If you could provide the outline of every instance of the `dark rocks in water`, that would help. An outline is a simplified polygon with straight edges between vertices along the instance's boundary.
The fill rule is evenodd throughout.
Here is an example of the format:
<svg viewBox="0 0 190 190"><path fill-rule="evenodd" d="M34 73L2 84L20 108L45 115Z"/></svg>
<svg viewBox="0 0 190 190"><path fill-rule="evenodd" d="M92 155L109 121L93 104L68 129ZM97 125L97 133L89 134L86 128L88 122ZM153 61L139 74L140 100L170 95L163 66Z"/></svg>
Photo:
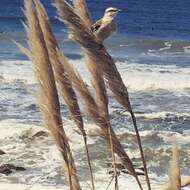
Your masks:
<svg viewBox="0 0 190 190"><path fill-rule="evenodd" d="M117 171L118 175L123 174L121 173L125 174L132 175L130 172L125 169L123 170ZM141 176L141 175L144 176L145 175L144 172L136 171L136 175ZM108 174L113 175L114 174L114 170L110 170L109 172L108 170Z"/></svg>
<svg viewBox="0 0 190 190"><path fill-rule="evenodd" d="M27 143L37 140L41 138L48 137L49 135L49 133L45 131L42 130L37 132L35 130L34 132L32 128L29 129L25 130L27 131L23 131L23 133L18 137L25 142L26 143Z"/></svg>
<svg viewBox="0 0 190 190"><path fill-rule="evenodd" d="M19 171L23 171L27 170L23 167L19 167L15 166L12 164L4 164L0 166L0 173L3 174L8 175L12 173L14 171L12 170Z"/></svg>
<svg viewBox="0 0 190 190"><path fill-rule="evenodd" d="M120 163L116 163L116 166L117 170L121 170L125 169L124 165ZM112 168L113 168L113 164L111 163L107 163L108 166Z"/></svg>
<svg viewBox="0 0 190 190"><path fill-rule="evenodd" d="M127 169L126 169L124 165L120 163L116 163L116 167L118 175L123 174L121 173L126 174L132 175L131 174ZM135 168L136 174L139 175L144 175L142 176L146 175L144 173L144 168L142 167L138 167L134 166ZM110 174L114 174L113 165L112 163L107 163L107 166L111 168L108 172Z"/></svg>
<svg viewBox="0 0 190 190"><path fill-rule="evenodd" d="M12 173L12 170L8 167L5 165L1 165L0 168L0 173L3 174L8 175Z"/></svg>
<svg viewBox="0 0 190 190"><path fill-rule="evenodd" d="M0 155L2 155L6 154L4 151L0 150Z"/></svg>
<svg viewBox="0 0 190 190"><path fill-rule="evenodd" d="M48 137L49 136L48 132L42 131L40 131L36 133L31 137L33 138L44 137Z"/></svg>

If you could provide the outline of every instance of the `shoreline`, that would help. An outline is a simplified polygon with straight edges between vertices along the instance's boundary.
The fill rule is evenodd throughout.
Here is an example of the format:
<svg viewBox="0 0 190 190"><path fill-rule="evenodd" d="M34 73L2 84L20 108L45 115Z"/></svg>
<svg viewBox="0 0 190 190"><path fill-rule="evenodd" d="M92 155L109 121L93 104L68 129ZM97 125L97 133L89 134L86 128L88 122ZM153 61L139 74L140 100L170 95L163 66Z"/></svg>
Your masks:
<svg viewBox="0 0 190 190"><path fill-rule="evenodd" d="M0 175L0 190L9 190L14 188L16 190L26 190L30 189L33 190L42 189L50 190L68 189L64 186L65 180L62 171L62 160L53 141L49 135L36 136L33 140L34 135L41 131L47 132L47 129L41 126L30 125L12 122L5 121L0 123L0 127L2 132L0 136L0 142L4 142L3 146L0 148L7 153L1 156L1 164L9 163L18 166L24 166L27 171L19 172L13 172L10 176ZM107 175L107 169L102 167L102 163L98 161L102 156L102 150L98 148L92 152L93 147L98 147L102 142L101 137L97 136L98 132L96 126L92 124L85 125L89 136L88 140L92 158L97 189L100 190L105 190L110 180L110 175ZM65 126L68 136L70 142L72 142L72 150L77 161L76 163L80 173L85 171L86 175L81 176L82 180L81 186L84 186L84 189L90 189L83 180L88 178L84 177L88 175L88 170L83 167L84 163L81 161L84 159L82 139L80 135L72 132L76 128L70 123ZM156 132L150 131L144 131L139 134L141 134L142 139L150 140L150 136L152 133L152 138L162 137L167 145L171 140L171 136L172 134L176 136L180 145L184 146L190 142L188 135L184 135L172 132L160 132L157 137ZM138 187L131 175L122 174L119 178L120 188L121 190L125 190L126 187L138 190ZM153 186L157 190L167 179L167 173L161 177L155 174L150 175ZM121 132L117 131L118 137L123 139L122 135L126 134L131 139L133 133L121 128ZM133 152L128 150L130 156L138 156L138 153ZM29 184L33 184L36 180L35 184L31 189ZM153 160L152 163L147 162L150 167L154 162ZM141 178L144 185L144 177L140 177ZM126 141L125 147L129 146ZM53 184L55 184L60 184L57 186Z"/></svg>

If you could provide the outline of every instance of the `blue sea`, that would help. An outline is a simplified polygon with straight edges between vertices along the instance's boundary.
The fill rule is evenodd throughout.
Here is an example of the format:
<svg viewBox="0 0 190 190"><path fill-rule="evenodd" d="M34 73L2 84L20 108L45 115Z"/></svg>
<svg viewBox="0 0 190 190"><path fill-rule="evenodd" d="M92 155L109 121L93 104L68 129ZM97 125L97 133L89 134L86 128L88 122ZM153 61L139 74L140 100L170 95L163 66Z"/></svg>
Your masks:
<svg viewBox="0 0 190 190"><path fill-rule="evenodd" d="M159 0L155 1L149 0L87 0L88 5L94 21L101 18L106 8L112 6L122 9L122 12L117 16L118 31L113 36L106 40L105 45L110 53L113 57L125 83L128 87L129 92L132 105L137 118L139 128L141 132L143 144L148 162L149 170L152 174L161 177L160 180L167 179L168 165L172 141L172 137L176 136L178 144L182 147L181 162L182 174L189 175L190 153L190 39L190 0ZM15 126L42 126L42 121L36 98L36 88L37 84L34 74L32 64L25 55L23 55L14 43L14 40L26 46L26 34L22 24L25 20L22 9L23 5L23 0L0 0L0 93L0 132L7 126L11 126L13 131ZM87 83L91 86L88 72L84 65L83 53L79 46L68 39L68 31L65 25L58 20L55 7L52 6L53 0L41 0L47 11L55 34L60 44L61 48L70 61L82 75ZM127 151L133 150L137 147L135 139L128 135L128 133L133 134L133 128L130 117L120 105L116 102L112 93L108 91L110 102L110 112L113 127L120 136L120 139ZM92 153L93 160L98 163L103 167L96 159L98 154L100 154L98 158L104 158L109 160L101 150L101 146L102 140L98 138L90 145L96 149L96 155ZM22 163L23 157L22 152L19 156L11 155L10 157L4 156L0 162L6 161ZM62 103L62 111L63 119L66 124L71 122L69 118L69 113L63 101ZM1 143L9 143L1 146L6 148L17 142L16 140L12 141L8 138L3 138ZM33 167L33 175L26 174L23 178L27 178L26 183L30 183L35 177L36 171ZM56 178L57 182L53 177L48 180L41 180L40 183L62 183ZM102 169L94 164L97 172ZM16 182L11 178L5 178L10 182ZM30 159L31 156L29 152L25 159ZM37 172L44 172L42 166ZM0 181L4 181L4 176L0 176ZM132 157L136 157L136 153L131 153ZM28 168L30 168L27 162L23 161ZM93 122L86 120L88 124ZM34 155L37 161L38 157Z"/></svg>

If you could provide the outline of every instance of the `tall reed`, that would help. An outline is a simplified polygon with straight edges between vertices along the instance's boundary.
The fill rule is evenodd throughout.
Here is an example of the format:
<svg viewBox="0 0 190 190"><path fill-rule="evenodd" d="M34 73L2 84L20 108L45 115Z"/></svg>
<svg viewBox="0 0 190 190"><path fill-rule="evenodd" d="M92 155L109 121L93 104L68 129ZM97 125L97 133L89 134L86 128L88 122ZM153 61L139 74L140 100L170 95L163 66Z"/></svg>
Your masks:
<svg viewBox="0 0 190 190"><path fill-rule="evenodd" d="M104 80L102 70L97 67L96 60L92 59L94 58L88 54L85 53L85 62L87 67L91 74L92 79L91 80L92 83L94 87L96 95L96 102L98 106L99 112L102 112L103 116L107 122L108 124L110 121L108 107L108 100L105 83ZM92 20L85 0L75 0L74 3L75 10L86 25L89 29L91 28L92 24ZM109 129L110 142L113 164L114 168L115 184L115 189L118 189L117 168L116 170L116 160L114 152L112 139L110 127Z"/></svg>
<svg viewBox="0 0 190 190"><path fill-rule="evenodd" d="M62 59L62 63L64 64L64 67L70 79L73 83L75 88L79 93L85 102L85 107L88 112L101 129L105 138L108 142L108 143L113 142L113 147L114 153L115 153L121 158L122 162L124 165L128 170L130 174L134 176L138 183L141 190L143 189L134 168L132 163L129 157L124 150L113 130L110 124L101 113L98 108L98 105L89 91L86 84L84 82L79 74L75 72L73 68L68 62L65 58L65 57L60 54L60 58ZM112 141L110 141L110 139L109 130L110 130Z"/></svg>
<svg viewBox="0 0 190 190"><path fill-rule="evenodd" d="M172 148L172 158L170 162L169 175L169 182L160 188L160 190L181 190L181 188L186 186L189 185L190 185L190 176L181 176L180 171L180 165L179 161L180 153L179 148L176 143L175 141Z"/></svg>
<svg viewBox="0 0 190 190"><path fill-rule="evenodd" d="M106 88L102 72L97 66L95 60L88 54L85 55L85 60L87 67L90 72L92 77L91 81L93 86L95 90L96 96L95 102L96 102L98 108L98 112L102 114L102 116L107 123L110 123L110 120L108 108L108 99L107 95ZM115 184L115 189L118 189L117 168L116 170L116 160L114 152L113 142L111 132L111 125L109 125L108 134L109 132L110 145L113 163L114 168Z"/></svg>
<svg viewBox="0 0 190 190"><path fill-rule="evenodd" d="M131 104L130 103L127 89L123 82L121 77L111 57L106 50L102 45L102 44L97 43L96 38L92 32L89 28L85 27L85 23L83 21L75 12L72 7L67 1L63 0L55 0L55 3L62 21L63 21L69 25L72 35L73 39L76 41L83 47L86 54L90 54L90 55L96 62L98 66L102 71L107 82L108 86L113 93L115 94L116 98L130 113L132 117L132 120L134 124L135 130L140 151L142 160L144 167L148 188L149 190L151 189L145 160L141 143L140 137L136 123L136 119L132 110Z"/></svg>
<svg viewBox="0 0 190 190"><path fill-rule="evenodd" d="M85 0L74 0L73 3L74 1L74 6L76 11L79 16L80 14L81 19L83 20L86 25L86 27L91 28L92 24L93 24L90 12L88 8Z"/></svg>
<svg viewBox="0 0 190 190"><path fill-rule="evenodd" d="M169 173L171 188L173 190L181 190L181 176L180 167L179 158L180 154L179 149L176 143L176 141L173 145L172 150L172 160L170 162L170 169Z"/></svg>
<svg viewBox="0 0 190 190"><path fill-rule="evenodd" d="M58 53L59 49L60 49L57 41L52 31L48 16L43 6L40 2L40 0L34 0L40 24L44 37L48 51L54 70L55 76L56 82L57 80L62 95L69 109L72 118L75 122L81 133L83 137L85 146L88 164L89 167L92 184L93 190L94 188L94 181L93 177L92 170L89 153L87 143L87 139L82 117L79 106L77 101L77 97L74 91L71 83L67 76L66 77L65 71L61 62L59 59Z"/></svg>
<svg viewBox="0 0 190 190"><path fill-rule="evenodd" d="M70 148L63 126L60 110L60 105L53 72L50 61L48 52L44 38L42 30L40 26L39 21L34 8L32 0L25 0L25 14L27 21L27 30L28 42L31 50L31 55L29 57L32 61L34 65L36 75L38 80L39 86L39 102L40 108L43 114L44 120L47 126L51 132L60 151L62 155L66 165L65 171L68 175L71 190L81 190L79 183L74 162Z"/></svg>
<svg viewBox="0 0 190 190"><path fill-rule="evenodd" d="M190 186L190 176L181 176L181 186L182 188L188 186Z"/></svg>

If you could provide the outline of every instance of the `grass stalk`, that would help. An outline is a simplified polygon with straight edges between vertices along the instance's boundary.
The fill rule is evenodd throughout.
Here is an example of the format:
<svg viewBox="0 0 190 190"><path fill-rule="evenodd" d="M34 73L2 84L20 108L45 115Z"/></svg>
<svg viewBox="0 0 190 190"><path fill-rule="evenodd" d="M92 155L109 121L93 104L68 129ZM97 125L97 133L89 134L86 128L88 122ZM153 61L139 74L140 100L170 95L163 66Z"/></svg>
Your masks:
<svg viewBox="0 0 190 190"><path fill-rule="evenodd" d="M108 142L108 143L113 142L113 147L114 153L115 153L121 158L122 162L124 165L128 170L130 174L134 176L138 183L141 190L143 189L134 168L132 163L129 157L124 150L119 141L112 128L110 124L101 113L98 108L98 105L89 91L86 85L79 74L75 72L73 68L65 59L65 57L60 54L61 59L63 59L62 63L64 64L64 67L71 81L72 81L75 88L79 93L85 102L85 105L86 109L93 119L101 129L103 133L104 136ZM110 139L109 130L110 130L112 141L110 141Z"/></svg>
<svg viewBox="0 0 190 190"><path fill-rule="evenodd" d="M171 188L173 190L181 190L181 175L180 170L179 155L180 157L179 149L176 143L176 141L173 145L172 150L172 160L170 162L170 169L169 173Z"/></svg>
<svg viewBox="0 0 190 190"><path fill-rule="evenodd" d="M58 82L59 88L64 99L69 109L72 118L76 124L82 134L85 146L88 165L91 178L92 186L93 190L94 190L94 180L92 172L92 168L90 158L87 142L86 132L85 131L82 117L78 103L76 94L75 93L71 83L67 76L65 75L65 71L60 60L59 59L58 53L59 49L60 49L57 41L52 31L48 16L43 6L40 1L41 0L34 0L39 20L42 30L50 58L54 69L55 77L56 81Z"/></svg>
<svg viewBox="0 0 190 190"><path fill-rule="evenodd" d="M114 94L119 103L125 107L131 114L133 121L134 121L135 116L132 110L127 89L121 78L120 74L117 69L113 60L106 50L102 45L102 44L97 43L96 37L94 35L85 25L82 19L76 14L71 5L69 5L67 1L61 0L55 0L57 9L60 16L63 21L68 24L73 35L73 40L77 41L84 49L85 50L87 54L91 54L97 61L96 62L98 67L100 67L102 71L107 82L108 86L110 89ZM142 150L142 146L140 138L139 133L137 133L137 141L139 145L140 154L141 154L146 177L147 185L149 190L151 189L147 169L146 167L144 154ZM137 124L133 122L135 129L136 133L138 131Z"/></svg>
<svg viewBox="0 0 190 190"><path fill-rule="evenodd" d="M85 146L88 165L91 178L92 186L93 190L94 190L94 180L93 176L92 169L89 152L87 142L86 131L85 133L83 121L80 110L77 100L77 97L72 87L72 85L65 73L65 71L58 57L59 46L57 41L52 31L48 16L43 6L40 2L39 0L34 0L35 3L40 23L48 50L54 70L56 81L57 81L63 97L69 109L72 118L75 122L81 133L82 134Z"/></svg>
<svg viewBox="0 0 190 190"><path fill-rule="evenodd" d="M74 1L74 6L76 11L78 15L80 15L81 18L86 25L86 27L91 28L92 24L93 24L92 21L90 12L88 8L85 0L74 0L73 3Z"/></svg>
<svg viewBox="0 0 190 190"><path fill-rule="evenodd" d="M89 56L89 54L85 53L85 62L87 67L91 74L92 79L91 81L94 87L96 95L96 102L98 106L99 111L102 112L104 117L107 122L110 122L109 116L108 105L108 100L105 83L104 81L103 74L101 70L102 69L98 69L97 65L93 57ZM74 0L74 4L75 10L80 17L86 25L87 28L91 28L92 24L92 21L90 12L88 8L85 0ZM110 140L111 151L114 169L115 184L116 189L118 189L118 183L116 166L115 159L116 161L115 156L113 148L112 135L111 137L110 127L108 131L109 132Z"/></svg>
<svg viewBox="0 0 190 190"><path fill-rule="evenodd" d="M137 125L136 118L132 110L132 108L130 112L132 120L135 130L136 134L136 136L137 140L141 156L142 161L143 163L145 174L147 185L149 190L151 190L151 187L149 178L147 168L145 157L143 151L141 140L138 129Z"/></svg>
<svg viewBox="0 0 190 190"><path fill-rule="evenodd" d="M57 91L53 72L50 61L48 52L44 38L42 30L40 26L38 18L36 14L32 0L25 0L25 14L27 21L27 28L28 42L31 50L30 51L31 53L29 57L32 61L34 65L35 71L39 84L39 105L41 110L43 114L44 120L48 128L53 136L61 154L63 157L66 166L65 171L68 176L70 188L72 190L81 190L79 183L74 162L68 141L64 130L60 110L60 105Z"/></svg>
<svg viewBox="0 0 190 190"><path fill-rule="evenodd" d="M181 190L182 187L186 187L186 186L190 185L190 176L181 176L180 169L179 157L180 155L179 147L177 145L175 141L172 148L172 158L170 162L169 175L169 182L160 188L160 190Z"/></svg>

